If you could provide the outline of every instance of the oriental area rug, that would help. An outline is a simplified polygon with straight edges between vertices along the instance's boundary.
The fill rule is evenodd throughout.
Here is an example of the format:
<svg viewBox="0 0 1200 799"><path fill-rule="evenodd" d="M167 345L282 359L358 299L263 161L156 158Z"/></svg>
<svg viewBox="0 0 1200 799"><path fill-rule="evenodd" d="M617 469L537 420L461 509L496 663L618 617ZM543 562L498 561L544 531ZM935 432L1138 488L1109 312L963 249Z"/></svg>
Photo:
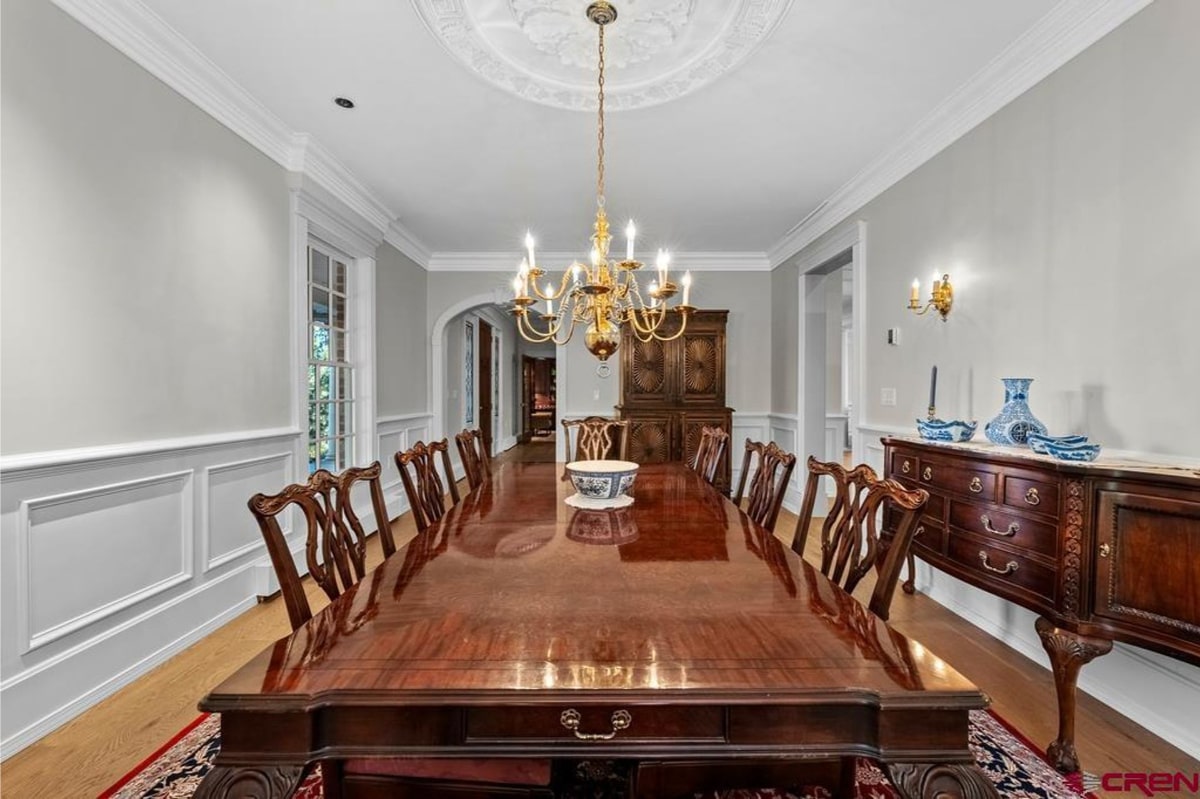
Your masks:
<svg viewBox="0 0 1200 799"><path fill-rule="evenodd" d="M1006 799L1076 799L1094 796L1081 790L1076 779L1058 774L1022 735L990 711L973 711L971 715L970 744L980 769L995 783L998 794ZM100 795L100 799L185 799L192 796L219 749L219 716L204 714ZM857 799L897 799L898 795L881 770L871 761L860 758L857 768ZM821 787L799 793L771 790L738 790L704 795L703 799L829 799L830 794ZM621 799L623 791L608 791L589 785L563 788L562 799ZM294 795L295 799L323 799L319 770L314 770Z"/></svg>

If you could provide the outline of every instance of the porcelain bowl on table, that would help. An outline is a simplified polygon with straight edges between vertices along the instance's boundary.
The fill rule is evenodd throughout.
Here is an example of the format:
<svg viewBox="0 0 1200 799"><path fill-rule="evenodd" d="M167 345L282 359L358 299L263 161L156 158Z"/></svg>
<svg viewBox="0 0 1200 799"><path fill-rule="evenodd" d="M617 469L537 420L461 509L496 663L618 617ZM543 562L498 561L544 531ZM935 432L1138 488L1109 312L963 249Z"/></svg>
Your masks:
<svg viewBox="0 0 1200 799"><path fill-rule="evenodd" d="M566 463L566 470L577 493L582 497L593 500L612 500L627 494L633 486L639 466L634 462L619 460L585 460Z"/></svg>
<svg viewBox="0 0 1200 799"><path fill-rule="evenodd" d="M1101 449L1101 445L1092 443L1062 443L1052 441L1044 443L1048 454L1059 460L1074 462L1090 462L1096 459Z"/></svg>
<svg viewBox="0 0 1200 799"><path fill-rule="evenodd" d="M1087 443L1087 436L1079 435L1052 436L1035 433L1030 433L1027 438L1027 442L1033 451L1040 454L1050 454L1047 448L1048 443L1053 443L1061 445L1075 445Z"/></svg>
<svg viewBox="0 0 1200 799"><path fill-rule="evenodd" d="M976 431L977 422L968 422L961 420L917 419L916 424L921 438L934 441L955 442L962 442L970 440Z"/></svg>

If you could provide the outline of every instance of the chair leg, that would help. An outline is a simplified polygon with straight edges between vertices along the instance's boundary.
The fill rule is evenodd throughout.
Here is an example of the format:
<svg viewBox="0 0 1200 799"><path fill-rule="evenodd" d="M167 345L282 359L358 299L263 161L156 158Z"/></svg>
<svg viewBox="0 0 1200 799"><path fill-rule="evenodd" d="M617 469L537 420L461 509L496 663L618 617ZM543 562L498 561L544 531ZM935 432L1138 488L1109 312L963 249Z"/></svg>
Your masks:
<svg viewBox="0 0 1200 799"><path fill-rule="evenodd" d="M838 799L857 799L857 757L843 757L840 761L839 783L833 795Z"/></svg>
<svg viewBox="0 0 1200 799"><path fill-rule="evenodd" d="M339 760L325 760L320 763L322 774L322 786L324 799L342 799L343 793L342 789L343 777L343 763Z"/></svg>

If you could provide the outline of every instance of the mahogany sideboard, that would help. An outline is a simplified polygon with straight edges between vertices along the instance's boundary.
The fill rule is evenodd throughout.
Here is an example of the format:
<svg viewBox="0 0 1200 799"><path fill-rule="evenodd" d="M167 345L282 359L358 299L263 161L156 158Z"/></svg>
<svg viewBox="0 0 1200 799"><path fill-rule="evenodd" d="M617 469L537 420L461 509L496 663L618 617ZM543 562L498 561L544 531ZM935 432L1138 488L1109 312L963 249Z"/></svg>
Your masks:
<svg viewBox="0 0 1200 799"><path fill-rule="evenodd" d="M1110 651L1114 640L1134 644L1200 665L1200 471L1135 462L1066 463L1023 450L978 443L944 444L904 438L884 438L886 476L931 493L913 540L914 555L974 586L1041 614L1035 626L1053 667L1059 706L1059 734L1046 753L1061 771L1077 771L1079 766L1074 743L1075 684L1082 665ZM911 565L905 591L912 591Z"/></svg>

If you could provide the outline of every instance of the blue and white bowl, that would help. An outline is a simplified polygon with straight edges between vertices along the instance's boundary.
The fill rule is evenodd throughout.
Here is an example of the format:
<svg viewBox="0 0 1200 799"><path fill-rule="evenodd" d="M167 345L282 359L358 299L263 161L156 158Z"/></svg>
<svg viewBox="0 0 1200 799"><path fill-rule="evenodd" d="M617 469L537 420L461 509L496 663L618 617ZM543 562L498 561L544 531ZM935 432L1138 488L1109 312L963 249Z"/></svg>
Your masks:
<svg viewBox="0 0 1200 799"><path fill-rule="evenodd" d="M1027 442L1033 451L1040 454L1049 454L1047 447L1047 443L1055 443L1063 445L1071 445L1087 443L1087 436L1079 435L1052 436L1035 433L1030 433L1027 437Z"/></svg>
<svg viewBox="0 0 1200 799"><path fill-rule="evenodd" d="M1044 445L1048 453L1058 460L1077 462L1087 462L1094 461L1098 456L1102 445L1091 443L1061 443L1053 441L1047 441Z"/></svg>
<svg viewBox="0 0 1200 799"><path fill-rule="evenodd" d="M970 440L976 431L977 422L968 422L960 420L917 419L916 422L919 434L923 439L935 441L952 442L962 442Z"/></svg>
<svg viewBox="0 0 1200 799"><path fill-rule="evenodd" d="M566 470L577 493L582 497L599 500L611 500L628 493L634 483L638 469L638 464L632 462L619 460L588 460L571 462L566 465Z"/></svg>

